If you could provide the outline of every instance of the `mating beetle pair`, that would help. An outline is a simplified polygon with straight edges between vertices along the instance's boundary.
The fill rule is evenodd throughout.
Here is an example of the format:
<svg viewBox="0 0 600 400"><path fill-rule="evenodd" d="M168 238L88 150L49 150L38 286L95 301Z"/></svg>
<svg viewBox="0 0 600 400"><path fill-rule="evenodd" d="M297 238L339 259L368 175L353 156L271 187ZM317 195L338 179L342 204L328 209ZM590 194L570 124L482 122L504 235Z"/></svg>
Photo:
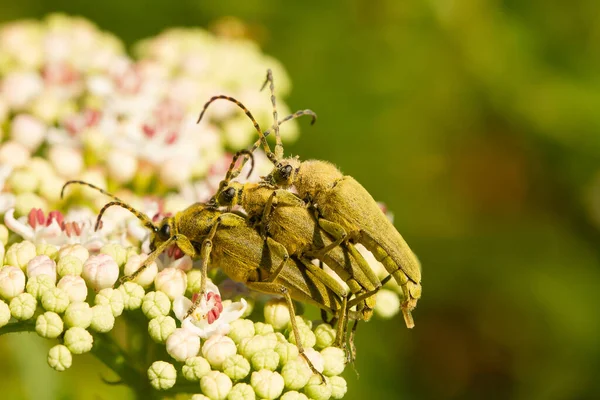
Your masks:
<svg viewBox="0 0 600 400"><path fill-rule="evenodd" d="M355 179L344 175L329 162L313 160L302 162L297 158L284 158L279 125L287 120L304 115L316 116L311 110L302 110L278 121L272 73L269 69L265 84L270 83L276 145L273 153L265 139L271 130L263 132L249 110L238 101L228 96L215 96L206 103L199 120L212 102L218 99L226 99L238 105L252 121L260 137L250 151L238 152L217 192L208 204L197 203L157 224L119 199L89 184L79 181L66 182L83 184L97 189L113 198L99 213L98 222L108 207L118 205L133 212L151 232L151 253L138 270L128 278L133 279L171 245L175 245L189 256L199 258L203 277L200 291L205 290L206 274L209 264L220 267L232 279L244 283L252 290L284 296L290 311L292 327L300 353L305 358L294 316L293 299L315 305L334 316L338 324L336 345L341 346L349 319L368 320L372 313L375 292L383 285L355 247L355 243L360 243L370 250L403 289L402 311L408 328L414 326L411 312L421 294L420 265L414 254L368 192ZM236 169L236 162L241 155L250 156L261 145L274 165L273 171L258 184L231 182L239 173L246 159ZM350 293L329 273L312 263L313 258L324 262L349 286ZM248 213L243 216L230 210L238 204ZM297 195L286 189L294 186ZM355 305L356 312L350 310Z"/></svg>

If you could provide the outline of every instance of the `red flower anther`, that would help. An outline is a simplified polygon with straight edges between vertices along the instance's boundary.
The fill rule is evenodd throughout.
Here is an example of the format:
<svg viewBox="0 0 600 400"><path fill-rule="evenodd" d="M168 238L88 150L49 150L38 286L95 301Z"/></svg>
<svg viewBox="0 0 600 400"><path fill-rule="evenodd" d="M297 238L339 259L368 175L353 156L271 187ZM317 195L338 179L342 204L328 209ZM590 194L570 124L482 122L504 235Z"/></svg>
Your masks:
<svg viewBox="0 0 600 400"><path fill-rule="evenodd" d="M49 226L52 222L54 220L60 225L58 226L62 226L63 220L64 219L63 214L59 211L50 211L46 220L46 226Z"/></svg>
<svg viewBox="0 0 600 400"><path fill-rule="evenodd" d="M100 120L102 115L101 111L93 109L86 109L84 113L85 125L88 127L95 126Z"/></svg>
<svg viewBox="0 0 600 400"><path fill-rule="evenodd" d="M178 134L175 132L171 132L166 136L165 140L165 144L170 145L176 142L178 138Z"/></svg>
<svg viewBox="0 0 600 400"><path fill-rule="evenodd" d="M143 124L142 126L142 130L145 135L149 138L151 138L156 134L156 130L155 127L151 126L148 124Z"/></svg>
<svg viewBox="0 0 600 400"><path fill-rule="evenodd" d="M39 225L45 225L45 217L43 211L40 209L32 208L28 216L28 222L31 227L35 228Z"/></svg>
<svg viewBox="0 0 600 400"><path fill-rule="evenodd" d="M172 258L177 259L182 258L184 255L183 251L175 244L174 244L167 249L167 255Z"/></svg>
<svg viewBox="0 0 600 400"><path fill-rule="evenodd" d="M43 66L42 71L42 76L46 82L50 84L63 85L73 83L79 79L79 73L72 66L67 63L63 62L56 62L52 63L49 63Z"/></svg>
<svg viewBox="0 0 600 400"><path fill-rule="evenodd" d="M218 319L219 316L216 310L213 308L212 310L207 313L207 320L209 324L211 324Z"/></svg>

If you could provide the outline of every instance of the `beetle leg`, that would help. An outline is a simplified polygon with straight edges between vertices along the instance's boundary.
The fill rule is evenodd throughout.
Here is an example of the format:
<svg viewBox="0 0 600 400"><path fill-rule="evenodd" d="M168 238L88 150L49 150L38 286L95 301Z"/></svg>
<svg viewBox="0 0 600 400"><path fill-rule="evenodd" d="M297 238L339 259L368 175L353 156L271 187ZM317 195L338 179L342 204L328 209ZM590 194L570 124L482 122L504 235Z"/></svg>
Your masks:
<svg viewBox="0 0 600 400"><path fill-rule="evenodd" d="M148 256L142 263L138 269L130 275L124 276L120 279L121 284L127 281L133 280L147 268L151 263L155 261L157 257L161 254L177 239L176 234L164 242L157 248L151 253Z"/></svg>
<svg viewBox="0 0 600 400"><path fill-rule="evenodd" d="M271 294L283 296L286 301L290 315L290 320L297 347L300 355L304 358L310 368L311 368L312 372L320 376L322 383L325 382L325 378L314 366L305 353L301 341L299 330L296 322L294 305L288 289L284 286L280 284L269 282L247 282L246 285L250 288L267 294Z"/></svg>

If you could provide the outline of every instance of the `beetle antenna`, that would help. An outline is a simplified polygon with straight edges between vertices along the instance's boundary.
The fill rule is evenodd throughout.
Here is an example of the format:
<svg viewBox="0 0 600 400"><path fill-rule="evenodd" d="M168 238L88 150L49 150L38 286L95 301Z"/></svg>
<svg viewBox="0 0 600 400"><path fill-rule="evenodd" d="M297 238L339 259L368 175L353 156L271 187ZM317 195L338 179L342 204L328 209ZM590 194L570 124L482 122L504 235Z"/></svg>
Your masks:
<svg viewBox="0 0 600 400"><path fill-rule="evenodd" d="M273 123L272 128L275 133L276 143L275 147L274 156L275 160L280 160L283 156L283 147L279 130L278 113L277 114L276 100L272 70L269 68L267 71L266 78L261 88L261 92L269 83L270 97L272 105ZM262 135L261 139L266 136Z"/></svg>
<svg viewBox="0 0 600 400"><path fill-rule="evenodd" d="M113 201L104 205L98 214L95 226L96 231L99 229L103 215L107 209L113 206L118 206L123 208L129 211L140 220L145 227L155 232L158 230L158 227L151 221L149 217L125 203L121 201Z"/></svg>

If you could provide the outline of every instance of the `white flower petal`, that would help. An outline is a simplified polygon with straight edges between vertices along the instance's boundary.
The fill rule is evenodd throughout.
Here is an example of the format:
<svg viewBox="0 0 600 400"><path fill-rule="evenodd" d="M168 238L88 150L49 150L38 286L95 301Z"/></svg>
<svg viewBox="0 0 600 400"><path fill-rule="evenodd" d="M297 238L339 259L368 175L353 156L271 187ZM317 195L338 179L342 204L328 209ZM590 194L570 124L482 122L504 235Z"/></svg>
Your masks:
<svg viewBox="0 0 600 400"><path fill-rule="evenodd" d="M4 222L7 227L11 230L19 235L23 238L27 240L33 241L35 237L33 228L26 224L14 218L14 207L6 212L4 218Z"/></svg>

